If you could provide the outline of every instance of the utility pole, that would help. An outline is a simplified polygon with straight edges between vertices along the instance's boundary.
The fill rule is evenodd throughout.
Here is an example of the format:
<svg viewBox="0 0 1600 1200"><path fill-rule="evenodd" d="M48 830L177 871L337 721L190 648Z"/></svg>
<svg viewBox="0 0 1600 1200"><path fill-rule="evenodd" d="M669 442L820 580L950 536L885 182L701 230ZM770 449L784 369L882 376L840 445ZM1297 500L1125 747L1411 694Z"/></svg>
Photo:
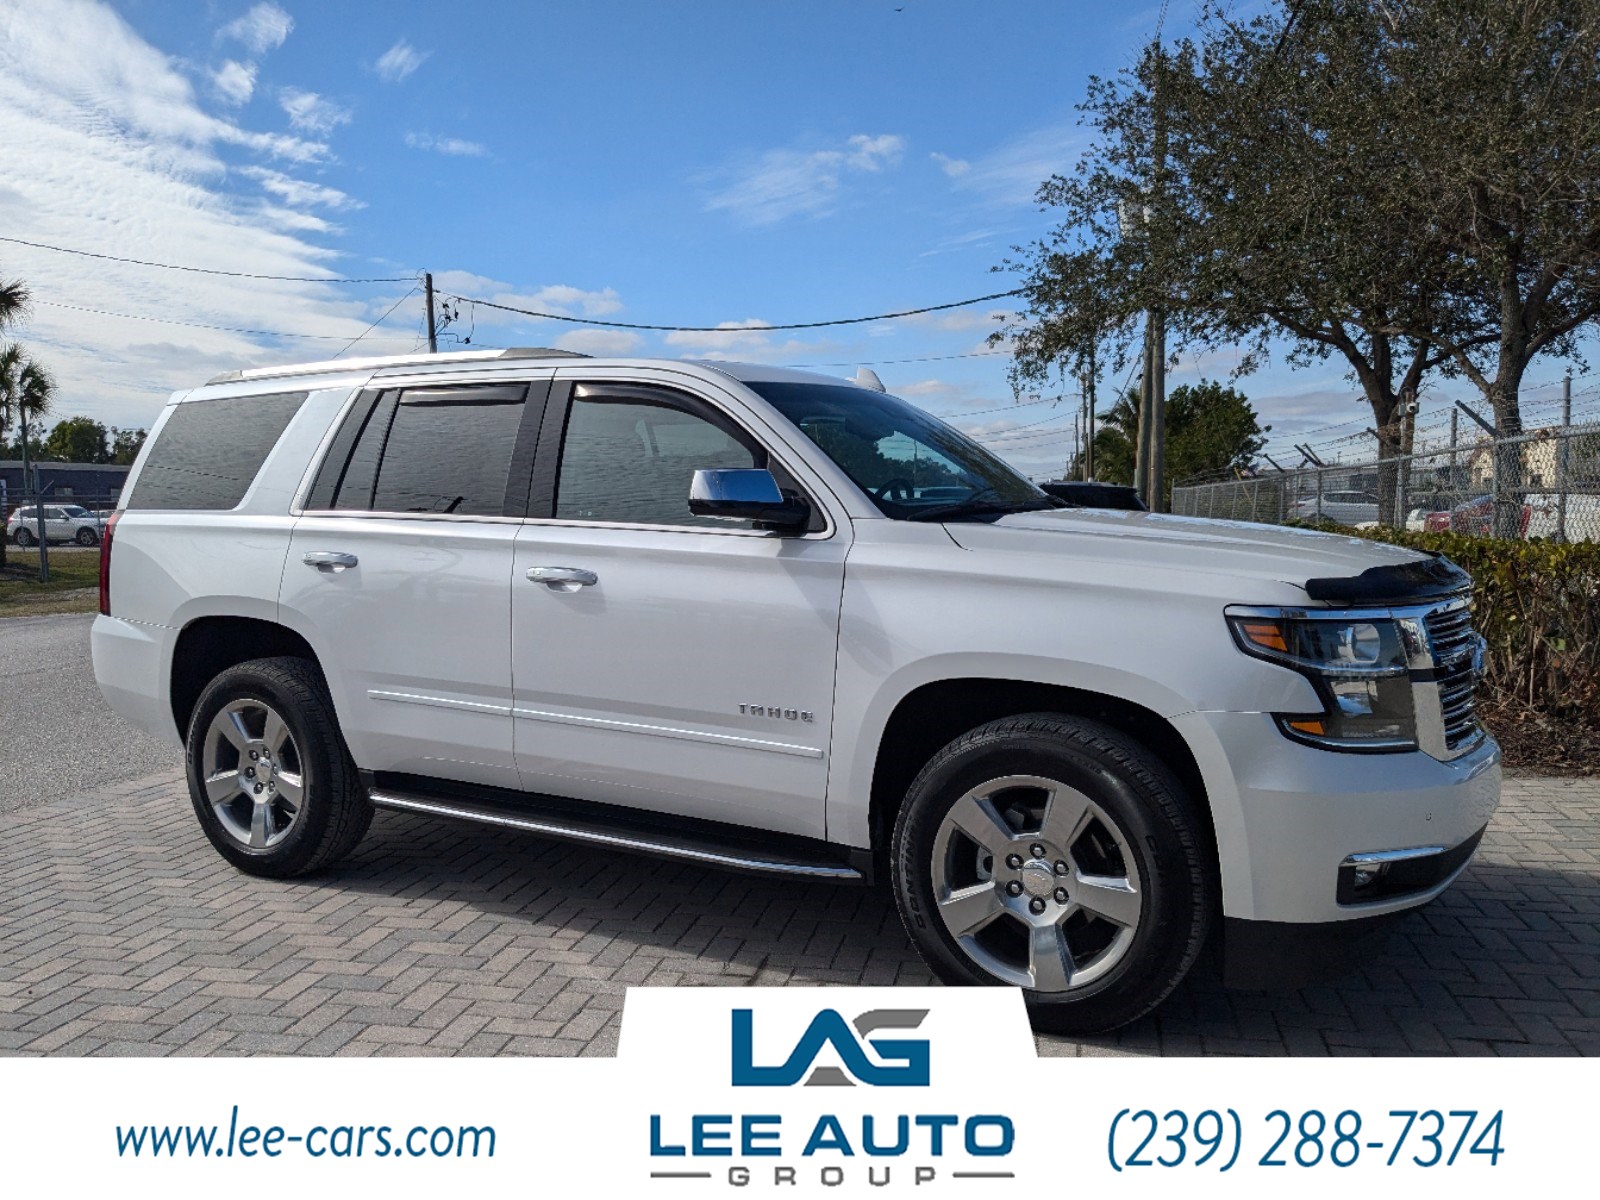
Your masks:
<svg viewBox="0 0 1600 1200"><path fill-rule="evenodd" d="M23 460L23 482L25 499L30 476L33 484L33 498L40 558L39 577L41 582L49 582L49 574L47 529L42 495L38 480L36 467L30 467L29 433L26 407L19 404L19 415Z"/></svg>
<svg viewBox="0 0 1600 1200"><path fill-rule="evenodd" d="M433 277L431 272L424 272L424 283L428 350L430 354L437 353L437 339L435 311Z"/></svg>
<svg viewBox="0 0 1600 1200"><path fill-rule="evenodd" d="M1139 399L1136 435L1134 487L1148 507L1153 508L1148 491L1151 398L1150 392L1153 373L1151 367L1152 331L1148 313L1142 352L1143 358L1139 387Z"/></svg>
<svg viewBox="0 0 1600 1200"><path fill-rule="evenodd" d="M1146 502L1152 511L1165 511L1165 316L1158 297L1157 303L1149 315L1149 356L1150 382L1147 389L1149 409L1149 445L1147 467L1149 474ZM1163 220L1168 137L1166 113L1163 105L1164 51L1158 38L1154 47L1152 172L1151 195L1156 220L1148 243L1154 248L1155 236ZM1164 281L1157 275L1154 285L1159 289ZM1161 260L1160 252L1152 256L1158 265Z"/></svg>
<svg viewBox="0 0 1600 1200"><path fill-rule="evenodd" d="M1088 368L1086 373L1084 387L1087 433L1085 455L1085 481L1092 481L1096 478L1094 456L1096 385L1097 368L1095 346L1091 342L1088 355Z"/></svg>
<svg viewBox="0 0 1600 1200"><path fill-rule="evenodd" d="M1556 474L1557 490L1557 527L1556 540L1561 543L1567 541L1566 526L1569 480L1569 457L1571 414L1572 376L1569 368L1564 377L1563 385L1561 433L1557 449Z"/></svg>

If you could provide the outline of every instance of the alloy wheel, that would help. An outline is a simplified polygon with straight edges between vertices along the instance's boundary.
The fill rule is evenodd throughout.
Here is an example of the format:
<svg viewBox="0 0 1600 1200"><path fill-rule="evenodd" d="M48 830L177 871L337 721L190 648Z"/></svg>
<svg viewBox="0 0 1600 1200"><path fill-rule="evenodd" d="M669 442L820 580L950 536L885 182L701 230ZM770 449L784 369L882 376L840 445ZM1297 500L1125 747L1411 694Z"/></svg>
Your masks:
<svg viewBox="0 0 1600 1200"><path fill-rule="evenodd" d="M243 699L230 702L217 712L207 729L202 758L203 783L207 799L224 830L240 845L257 850L273 847L289 835L303 811L305 790L303 760L284 719L275 709L260 700Z"/></svg>
<svg viewBox="0 0 1600 1200"><path fill-rule="evenodd" d="M1102 978L1127 956L1146 908L1141 879L1127 836L1100 806L1083 793L1059 781L1035 776L1005 776L988 781L965 792L946 813L934 839L931 875L937 911L950 936L979 968L1001 981L1040 992L1059 993L1080 989Z"/></svg>

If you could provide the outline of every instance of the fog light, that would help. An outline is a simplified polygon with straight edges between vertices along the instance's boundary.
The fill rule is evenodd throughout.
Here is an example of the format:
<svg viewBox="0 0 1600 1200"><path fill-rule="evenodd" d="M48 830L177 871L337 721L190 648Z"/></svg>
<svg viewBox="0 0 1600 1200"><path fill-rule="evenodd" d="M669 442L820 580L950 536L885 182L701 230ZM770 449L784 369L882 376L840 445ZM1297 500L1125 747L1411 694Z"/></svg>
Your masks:
<svg viewBox="0 0 1600 1200"><path fill-rule="evenodd" d="M1352 873L1352 883L1355 890L1359 892L1377 883L1388 871L1389 863L1369 863L1355 866Z"/></svg>

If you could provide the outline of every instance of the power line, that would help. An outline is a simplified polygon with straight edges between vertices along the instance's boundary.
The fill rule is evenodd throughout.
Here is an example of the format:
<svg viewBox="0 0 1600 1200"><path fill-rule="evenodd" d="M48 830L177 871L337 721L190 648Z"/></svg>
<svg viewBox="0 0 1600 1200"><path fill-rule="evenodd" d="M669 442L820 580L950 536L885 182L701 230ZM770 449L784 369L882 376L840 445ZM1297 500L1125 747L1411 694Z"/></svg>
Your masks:
<svg viewBox="0 0 1600 1200"><path fill-rule="evenodd" d="M321 335L225 326L138 314L124 313L46 300L30 300L30 304L34 304L116 318L135 320L192 328L259 336L316 340L344 340L343 335Z"/></svg>
<svg viewBox="0 0 1600 1200"><path fill-rule="evenodd" d="M473 304L534 318L597 327L659 332L738 333L785 331L843 326L895 319L964 307L993 300L1023 295L1022 288L948 303L868 316L757 326L711 326L689 327L654 324L602 321L528 309L455 294L437 293L441 296L463 303Z"/></svg>
<svg viewBox="0 0 1600 1200"><path fill-rule="evenodd" d="M294 282L341 284L358 284L410 282L415 276L397 277L351 278L333 277L303 277L224 270L143 260L64 247L12 237L0 236L0 241L61 253L102 260L169 270L237 278Z"/></svg>
<svg viewBox="0 0 1600 1200"><path fill-rule="evenodd" d="M358 335L352 339L334 355L335 358L339 357L364 338L391 315L408 299L418 291L418 285L414 284L409 291L398 299L395 303Z"/></svg>
<svg viewBox="0 0 1600 1200"><path fill-rule="evenodd" d="M928 356L890 360L860 361L824 363L792 363L783 365L792 369L816 369L859 366L898 365L995 356L1009 356L1009 351L997 350L946 355Z"/></svg>

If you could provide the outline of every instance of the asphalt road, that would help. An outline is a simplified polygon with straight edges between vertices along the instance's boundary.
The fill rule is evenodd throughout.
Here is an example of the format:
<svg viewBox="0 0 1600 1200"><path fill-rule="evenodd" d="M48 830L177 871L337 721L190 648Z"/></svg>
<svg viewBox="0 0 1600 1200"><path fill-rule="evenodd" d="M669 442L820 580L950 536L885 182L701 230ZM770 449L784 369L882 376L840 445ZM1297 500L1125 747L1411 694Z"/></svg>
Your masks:
<svg viewBox="0 0 1600 1200"><path fill-rule="evenodd" d="M0 813L14 812L103 784L142 778L156 772L181 766L182 751L133 727L109 709L94 682L88 638L92 615L0 618Z"/></svg>

